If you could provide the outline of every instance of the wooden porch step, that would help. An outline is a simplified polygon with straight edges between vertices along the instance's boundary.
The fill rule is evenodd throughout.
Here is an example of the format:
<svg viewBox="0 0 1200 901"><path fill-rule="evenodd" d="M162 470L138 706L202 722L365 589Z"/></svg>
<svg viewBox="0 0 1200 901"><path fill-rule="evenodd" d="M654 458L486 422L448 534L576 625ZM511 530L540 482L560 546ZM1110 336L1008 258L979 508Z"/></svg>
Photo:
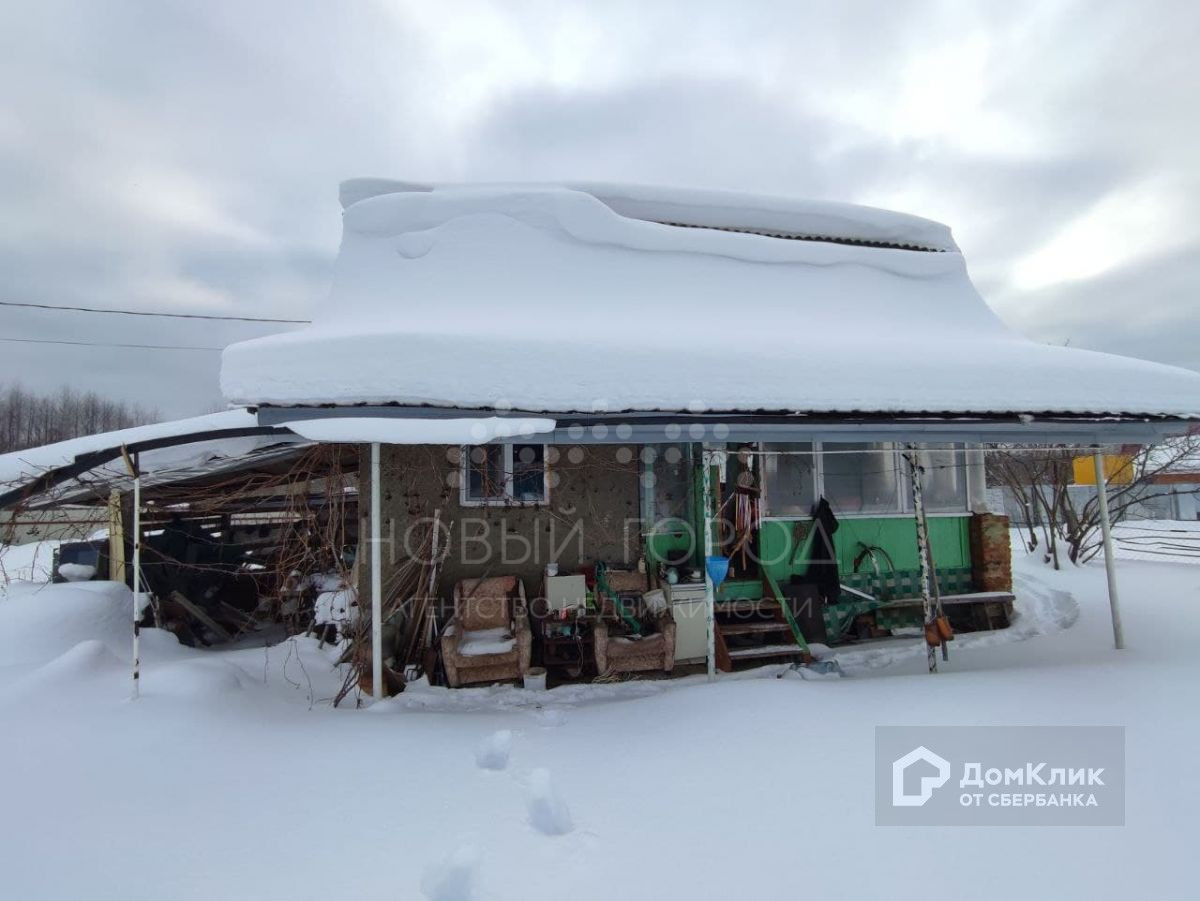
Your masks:
<svg viewBox="0 0 1200 901"><path fill-rule="evenodd" d="M728 654L732 660L739 660L772 657L797 656L803 653L802 649L793 642L786 644L776 644L745 648L729 649Z"/></svg>
<svg viewBox="0 0 1200 901"><path fill-rule="evenodd" d="M748 614L759 612L766 614L773 614L781 609L778 601L763 599L736 599L723 601L719 600L714 602L714 612L718 614Z"/></svg>
<svg viewBox="0 0 1200 901"><path fill-rule="evenodd" d="M718 623L717 627L725 636L769 633L774 632L790 632L790 627L786 622L768 621L760 621L758 622L730 623Z"/></svg>

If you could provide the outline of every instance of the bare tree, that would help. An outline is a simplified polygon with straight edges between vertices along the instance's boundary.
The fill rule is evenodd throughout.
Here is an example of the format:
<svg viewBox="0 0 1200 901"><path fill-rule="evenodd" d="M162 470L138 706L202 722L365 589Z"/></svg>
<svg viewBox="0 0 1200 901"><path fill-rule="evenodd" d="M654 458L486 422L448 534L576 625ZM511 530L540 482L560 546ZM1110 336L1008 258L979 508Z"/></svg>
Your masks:
<svg viewBox="0 0 1200 901"><path fill-rule="evenodd" d="M37 395L14 383L0 391L0 454L91 434L125 428L156 421L159 417L157 411L123 401L107 399L94 392L80 392L69 386L64 386L54 395Z"/></svg>
<svg viewBox="0 0 1200 901"><path fill-rule="evenodd" d="M1071 563L1082 564L1093 558L1100 548L1098 499L1093 492L1084 501L1069 489L1073 482L1073 462L1083 451L1070 448L1029 448L1005 447L988 453L988 469L990 480L1000 483L1019 499L1027 513L1025 526L1027 549L1032 553L1041 546L1044 562L1060 569L1060 548ZM1190 435L1157 445L1128 448L1121 456L1126 458L1118 472L1109 473L1108 496L1112 522L1121 522L1137 507L1171 494L1171 488L1158 477L1178 468L1183 461L1200 459L1200 435Z"/></svg>

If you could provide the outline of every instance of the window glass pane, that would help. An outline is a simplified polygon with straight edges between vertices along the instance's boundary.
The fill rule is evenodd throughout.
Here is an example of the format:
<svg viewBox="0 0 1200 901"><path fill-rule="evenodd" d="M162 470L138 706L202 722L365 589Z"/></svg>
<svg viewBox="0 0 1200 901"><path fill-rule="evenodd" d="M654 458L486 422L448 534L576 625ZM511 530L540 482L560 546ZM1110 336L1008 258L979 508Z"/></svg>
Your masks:
<svg viewBox="0 0 1200 901"><path fill-rule="evenodd" d="M917 452L917 458L924 471L922 485L926 512L966 512L967 503L966 472L963 445L943 444L922 445ZM906 495L911 506L911 485L906 486Z"/></svg>
<svg viewBox="0 0 1200 901"><path fill-rule="evenodd" d="M763 445L762 469L765 488L766 514L770 516L808 516L815 500L815 472L812 443L767 443Z"/></svg>
<svg viewBox="0 0 1200 901"><path fill-rule="evenodd" d="M824 494L837 515L861 513L862 514L899 512L899 475L896 454L892 443L860 443L830 444L823 444Z"/></svg>
<svg viewBox="0 0 1200 901"><path fill-rule="evenodd" d="M643 452L643 460L653 457L647 474L651 477L643 480L644 486L652 491L654 523L664 523L665 528L678 528L678 520L690 522L691 471L688 462L686 445L682 444L648 447L649 453Z"/></svg>
<svg viewBox="0 0 1200 901"><path fill-rule="evenodd" d="M515 444L513 448L513 480L512 485L513 499L519 502L537 502L545 499L545 446L538 444Z"/></svg>
<svg viewBox="0 0 1200 901"><path fill-rule="evenodd" d="M485 445L467 447L467 498L475 500L503 497L505 492L504 461L504 448L500 445Z"/></svg>

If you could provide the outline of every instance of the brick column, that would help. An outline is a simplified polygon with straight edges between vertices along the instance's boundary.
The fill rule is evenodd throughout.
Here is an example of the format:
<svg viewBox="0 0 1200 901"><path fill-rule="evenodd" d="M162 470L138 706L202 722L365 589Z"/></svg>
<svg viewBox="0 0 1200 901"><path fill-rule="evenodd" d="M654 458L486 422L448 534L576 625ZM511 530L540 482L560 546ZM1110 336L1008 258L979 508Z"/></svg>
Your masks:
<svg viewBox="0 0 1200 901"><path fill-rule="evenodd" d="M1009 520L1007 516L990 513L972 515L970 522L970 547L972 571L972 580L976 591L1011 591L1012 583Z"/></svg>

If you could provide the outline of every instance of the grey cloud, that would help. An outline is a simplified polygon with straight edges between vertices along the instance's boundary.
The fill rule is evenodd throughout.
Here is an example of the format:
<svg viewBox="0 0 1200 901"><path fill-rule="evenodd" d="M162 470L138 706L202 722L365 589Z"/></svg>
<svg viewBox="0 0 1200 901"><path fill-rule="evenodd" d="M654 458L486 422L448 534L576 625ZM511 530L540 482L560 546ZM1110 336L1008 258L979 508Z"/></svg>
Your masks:
<svg viewBox="0 0 1200 901"><path fill-rule="evenodd" d="M434 180L585 178L672 183L898 205L954 225L981 289L1013 325L1041 340L1059 340L1198 366L1188 284L1197 275L1196 241L1166 258L1136 260L1121 272L1021 295L1010 286L1012 267L1104 197L1153 175L1177 179L1187 209L1200 206L1193 152L1200 134L1190 50L1200 37L1200 13L1190 4L770 3L705 3L477 4L445 12L380 4L319 5L299 12L293 3L40 3L7 9L0 76L10 88L0 99L0 287L5 299L203 310L224 305L249 315L304 315L322 301L338 239L337 181L360 174ZM180 416L217 404L217 354L0 345L0 381L19 378L34 388L78 380ZM958 141L959 134L894 135L885 121L906 69L982 35L978 108L1001 124L987 143ZM219 344L271 330L231 324L193 329L173 322L0 310L0 334L150 343ZM1112 302L1119 291L1138 311Z"/></svg>

